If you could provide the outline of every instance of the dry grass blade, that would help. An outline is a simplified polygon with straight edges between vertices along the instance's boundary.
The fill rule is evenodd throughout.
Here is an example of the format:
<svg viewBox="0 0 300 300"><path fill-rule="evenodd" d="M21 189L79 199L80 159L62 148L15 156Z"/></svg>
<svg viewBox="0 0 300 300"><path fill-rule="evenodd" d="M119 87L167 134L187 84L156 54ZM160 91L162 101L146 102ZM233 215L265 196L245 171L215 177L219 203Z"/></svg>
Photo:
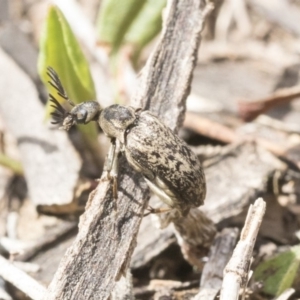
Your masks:
<svg viewBox="0 0 300 300"><path fill-rule="evenodd" d="M36 281L24 272L19 269L16 267L10 262L1 256L0 257L0 276L17 287L32 299L35 300L42 300L46 292L46 289Z"/></svg>
<svg viewBox="0 0 300 300"><path fill-rule="evenodd" d="M226 267L224 271L224 278L221 291L220 300L228 300L237 299L241 288L244 288L247 283L247 278L252 257L252 253L256 239L266 208L266 204L261 197L254 204L250 206L243 230L242 229L240 240L237 245L233 253L232 257Z"/></svg>

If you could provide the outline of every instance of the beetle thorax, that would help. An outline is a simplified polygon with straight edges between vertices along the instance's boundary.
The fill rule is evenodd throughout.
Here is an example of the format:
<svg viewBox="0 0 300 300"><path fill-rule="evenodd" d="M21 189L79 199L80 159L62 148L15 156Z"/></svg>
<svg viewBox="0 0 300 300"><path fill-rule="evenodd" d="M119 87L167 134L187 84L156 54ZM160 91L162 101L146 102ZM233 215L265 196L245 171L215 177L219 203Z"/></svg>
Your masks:
<svg viewBox="0 0 300 300"><path fill-rule="evenodd" d="M124 143L124 135L127 128L136 120L135 111L134 107L127 107L115 104L108 107L103 110L100 115L99 124L105 134L109 137L118 139L122 143Z"/></svg>

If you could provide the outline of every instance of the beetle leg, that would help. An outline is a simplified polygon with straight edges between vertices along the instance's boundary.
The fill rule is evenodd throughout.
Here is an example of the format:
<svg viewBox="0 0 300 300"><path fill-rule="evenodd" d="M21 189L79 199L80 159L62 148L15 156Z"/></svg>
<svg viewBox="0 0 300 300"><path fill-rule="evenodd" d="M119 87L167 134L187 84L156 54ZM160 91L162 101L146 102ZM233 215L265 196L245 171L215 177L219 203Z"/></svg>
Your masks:
<svg viewBox="0 0 300 300"><path fill-rule="evenodd" d="M113 184L113 195L114 199L117 199L117 189L118 181L117 183L118 175L118 164L121 147L120 142L117 140L116 139L115 146L114 157L112 163L112 165L110 173L110 177L112 178Z"/></svg>
<svg viewBox="0 0 300 300"><path fill-rule="evenodd" d="M175 208L154 208L150 206L149 206L146 208L147 212L143 215L146 216L147 216L151 214L158 214L172 211Z"/></svg>
<svg viewBox="0 0 300 300"><path fill-rule="evenodd" d="M103 171L102 178L108 180L110 179L110 172L111 172L114 159L116 150L116 143L115 139L111 139L111 144L108 153L106 157L104 166Z"/></svg>
<svg viewBox="0 0 300 300"><path fill-rule="evenodd" d="M118 167L118 163L119 155L121 150L121 146L119 141L114 139L111 139L111 145L108 153L106 159L104 167L102 176L101 178L105 180L112 180L113 196L114 199L117 199L117 185Z"/></svg>
<svg viewBox="0 0 300 300"><path fill-rule="evenodd" d="M167 186L157 177L156 177L152 180L147 179L149 178L145 178L146 183L147 181L148 186L150 189L159 199L170 207L174 207L175 206L174 199L176 199L175 195L172 195Z"/></svg>

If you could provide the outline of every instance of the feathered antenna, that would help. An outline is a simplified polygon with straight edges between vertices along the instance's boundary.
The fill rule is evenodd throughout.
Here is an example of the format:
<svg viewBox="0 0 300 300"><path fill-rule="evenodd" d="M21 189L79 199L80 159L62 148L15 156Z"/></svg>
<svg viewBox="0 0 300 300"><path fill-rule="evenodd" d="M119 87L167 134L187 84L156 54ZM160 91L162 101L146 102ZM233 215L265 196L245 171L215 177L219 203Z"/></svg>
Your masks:
<svg viewBox="0 0 300 300"><path fill-rule="evenodd" d="M51 124L57 124L62 125L64 120L67 116L69 114L62 106L53 96L54 95L49 94L50 100L51 103L53 104L49 105L55 109L52 113L51 111L51 115L53 119L53 121L51 121Z"/></svg>
<svg viewBox="0 0 300 300"><path fill-rule="evenodd" d="M58 101L52 94L49 94L51 105L55 110L51 113L51 115L53 119L53 121L51 121L51 124L56 124L63 125L64 121L69 114L69 112L65 109L63 107ZM47 70L47 74L50 78L49 84L56 89L59 96L60 96L68 102L71 106L75 106L75 105L69 98L59 78L59 77L55 71L52 67L48 67Z"/></svg>
<svg viewBox="0 0 300 300"><path fill-rule="evenodd" d="M75 105L69 98L59 78L59 77L55 71L52 67L48 67L47 70L47 74L50 78L51 80L47 82L56 89L59 95L67 101L71 106L75 106Z"/></svg>

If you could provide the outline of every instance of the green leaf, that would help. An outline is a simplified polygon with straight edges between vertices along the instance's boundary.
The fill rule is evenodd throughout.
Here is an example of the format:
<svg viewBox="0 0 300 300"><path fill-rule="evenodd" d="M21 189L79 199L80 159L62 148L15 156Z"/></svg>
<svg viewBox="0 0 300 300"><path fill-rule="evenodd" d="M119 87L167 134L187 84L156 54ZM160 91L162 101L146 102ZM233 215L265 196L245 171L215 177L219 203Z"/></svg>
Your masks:
<svg viewBox="0 0 300 300"><path fill-rule="evenodd" d="M46 83L50 80L46 74L48 66L52 66L58 74L69 96L75 103L79 103L83 101L92 100L96 98L95 90L87 61L70 27L62 13L56 6L50 6L43 32L41 37L39 58L38 61L38 70L41 77L45 84L49 87ZM53 96L57 96L55 92Z"/></svg>
<svg viewBox="0 0 300 300"><path fill-rule="evenodd" d="M278 296L287 289L291 287L294 281L299 267L300 259L300 245L298 245L293 247L289 250L285 252L281 253L275 257L269 260L262 262L256 269L254 273L254 277L255 281L261 281L263 284L263 290L264 292L273 296Z"/></svg>
<svg viewBox="0 0 300 300"><path fill-rule="evenodd" d="M124 39L126 43L131 45L134 49L135 55L134 53L135 58L142 50L160 31L162 27L162 13L163 9L166 5L167 1L165 0L148 0L141 10L138 15L133 22L127 32Z"/></svg>
<svg viewBox="0 0 300 300"><path fill-rule="evenodd" d="M146 0L103 0L100 9L97 20L97 30L100 44L109 46L113 50L117 50L122 43L125 34L127 30L136 16L142 8L146 1Z"/></svg>
<svg viewBox="0 0 300 300"><path fill-rule="evenodd" d="M49 78L47 75L47 66L52 67L57 73L70 99L75 103L96 99L96 94L88 63L81 49L79 44L63 14L56 6L50 6L41 36L39 57L38 60L38 71L41 78L47 87L49 92L65 107L66 101L58 95L56 90L48 84ZM97 137L98 133L96 123L92 122L83 127L79 127L87 146L98 163L100 163L98 157L100 153L95 153L95 149L98 149ZM50 114L53 110L48 100L46 107L46 118L49 118Z"/></svg>

